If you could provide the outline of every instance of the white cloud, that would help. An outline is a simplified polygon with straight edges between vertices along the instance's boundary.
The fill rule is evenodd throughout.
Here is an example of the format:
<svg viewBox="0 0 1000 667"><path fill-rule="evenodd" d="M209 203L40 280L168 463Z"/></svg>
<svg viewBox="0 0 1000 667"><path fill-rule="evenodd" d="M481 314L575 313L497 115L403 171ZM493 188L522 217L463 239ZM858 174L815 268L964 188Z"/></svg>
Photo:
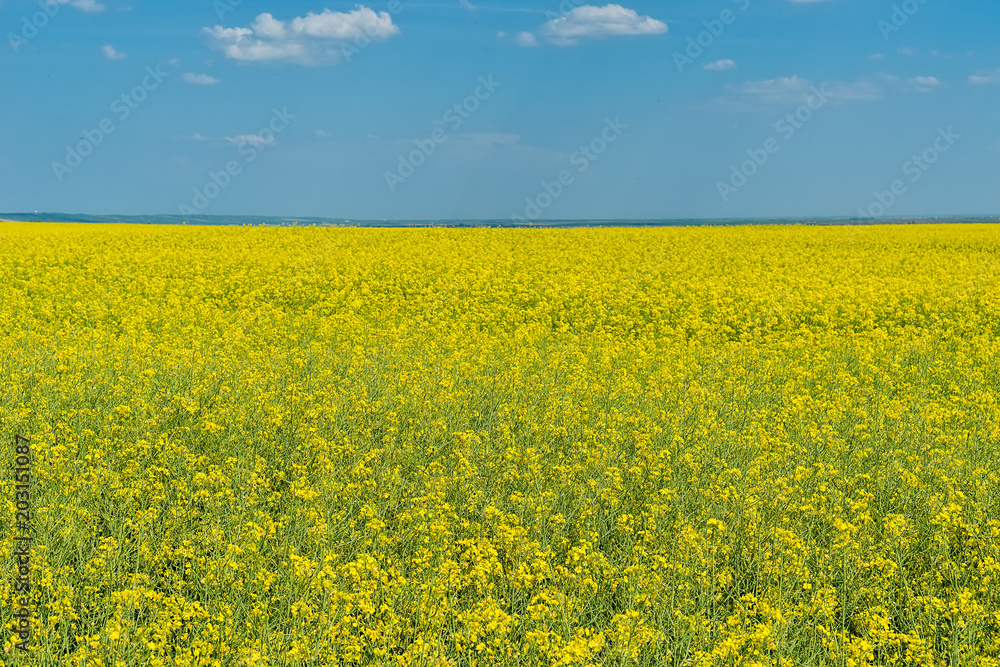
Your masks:
<svg viewBox="0 0 1000 667"><path fill-rule="evenodd" d="M910 80L915 85L922 88L933 89L941 85L941 83L935 76L918 76Z"/></svg>
<svg viewBox="0 0 1000 667"><path fill-rule="evenodd" d="M115 47L109 44L102 46L102 52L106 59L111 60L125 60L128 56L126 53L117 51Z"/></svg>
<svg viewBox="0 0 1000 667"><path fill-rule="evenodd" d="M207 74L196 74L188 72L183 74L183 81L193 85L204 85L202 86L215 85L221 83L220 79L211 76Z"/></svg>
<svg viewBox="0 0 1000 667"><path fill-rule="evenodd" d="M536 35L532 32L524 31L518 33L514 35L510 35L504 31L499 31L496 38L500 41L507 41L508 39L519 46L526 47L534 47L538 46L538 40Z"/></svg>
<svg viewBox="0 0 1000 667"><path fill-rule="evenodd" d="M234 137L224 137L225 141L230 143L237 147L241 147L246 145L250 145L259 148L275 144L275 139L273 135L266 137L256 134L251 134L247 135L238 135Z"/></svg>
<svg viewBox="0 0 1000 667"><path fill-rule="evenodd" d="M942 82L937 78L933 76L919 76L907 78L900 77L893 75L882 74L878 77L892 88L905 92L910 92L929 93L939 89L943 86Z"/></svg>
<svg viewBox="0 0 1000 667"><path fill-rule="evenodd" d="M703 69L710 71L725 71L735 69L737 66L735 61L731 59L723 59L703 65Z"/></svg>
<svg viewBox="0 0 1000 667"><path fill-rule="evenodd" d="M104 6L94 0L48 0L48 4L69 5L85 12L95 13L102 12L106 9Z"/></svg>
<svg viewBox="0 0 1000 667"><path fill-rule="evenodd" d="M536 37L533 33L524 31L519 33L514 39L515 43L520 46L527 47L532 47L537 46L538 42Z"/></svg>
<svg viewBox="0 0 1000 667"><path fill-rule="evenodd" d="M587 5L577 7L560 17L550 20L539 28L538 33L554 44L561 46L573 45L587 39L601 39L618 36L630 36L662 34L668 32L668 26L664 23L648 16L641 16L635 11L616 4L609 4L602 7Z"/></svg>
<svg viewBox="0 0 1000 667"><path fill-rule="evenodd" d="M337 63L342 57L341 47L360 48L373 41L384 41L401 32L387 12L378 13L359 4L353 11L337 13L326 8L319 14L311 12L304 17L297 17L287 21L279 20L269 13L260 14L249 27L226 28L219 25L203 29L203 33L209 36L213 46L228 59L251 62L283 61L299 64L315 65Z"/></svg>
<svg viewBox="0 0 1000 667"><path fill-rule="evenodd" d="M987 72L969 76L968 81L971 85L979 85L1000 84L1000 68L992 72Z"/></svg>

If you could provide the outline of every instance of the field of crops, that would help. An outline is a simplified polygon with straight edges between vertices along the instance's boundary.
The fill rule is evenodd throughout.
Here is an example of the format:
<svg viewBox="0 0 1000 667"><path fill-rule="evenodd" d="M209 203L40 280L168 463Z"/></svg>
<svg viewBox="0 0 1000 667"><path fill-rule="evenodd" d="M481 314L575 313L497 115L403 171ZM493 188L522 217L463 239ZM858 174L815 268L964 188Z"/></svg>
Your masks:
<svg viewBox="0 0 1000 667"><path fill-rule="evenodd" d="M1000 228L987 226L759 227L614 230L289 229L0 224L0 429L7 472L16 466L15 436L30 437L30 526L17 519L15 474L0 479L1 665L393 665L397 666L590 665L972 665L1000 666L1000 359ZM30 529L30 594L18 593L17 536ZM30 609L28 652L16 647L22 596Z"/></svg>

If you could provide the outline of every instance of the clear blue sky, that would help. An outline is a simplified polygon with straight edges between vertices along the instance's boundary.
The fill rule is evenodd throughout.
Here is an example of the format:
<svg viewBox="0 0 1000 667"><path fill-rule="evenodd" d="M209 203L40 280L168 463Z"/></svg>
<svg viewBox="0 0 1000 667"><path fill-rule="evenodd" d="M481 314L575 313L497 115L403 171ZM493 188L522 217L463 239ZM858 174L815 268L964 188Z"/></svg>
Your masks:
<svg viewBox="0 0 1000 667"><path fill-rule="evenodd" d="M464 0L374 2L225 0L1 0L0 5L0 211L55 211L101 214L179 213L183 206L201 213L379 218L635 218L857 216L860 209L891 216L1000 213L1000 4L993 0L622 0L621 4L567 0Z"/></svg>

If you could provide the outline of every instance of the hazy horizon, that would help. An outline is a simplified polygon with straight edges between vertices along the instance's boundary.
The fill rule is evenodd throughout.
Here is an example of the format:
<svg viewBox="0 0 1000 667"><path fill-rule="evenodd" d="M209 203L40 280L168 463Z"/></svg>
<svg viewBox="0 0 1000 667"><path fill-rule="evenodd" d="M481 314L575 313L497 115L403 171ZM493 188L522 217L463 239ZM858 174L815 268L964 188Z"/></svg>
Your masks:
<svg viewBox="0 0 1000 667"><path fill-rule="evenodd" d="M233 215L215 215L183 216L170 214L156 215L100 215L39 212L35 213L0 213L0 222L162 225L223 226L261 226L418 227L563 227L567 228L590 227L683 227L706 226L783 225L813 225L824 226L865 225L999 223L1000 216L992 215L970 216L909 216L872 219L829 217L747 218L642 218L596 219L592 218L513 221L509 219L351 219L339 217Z"/></svg>

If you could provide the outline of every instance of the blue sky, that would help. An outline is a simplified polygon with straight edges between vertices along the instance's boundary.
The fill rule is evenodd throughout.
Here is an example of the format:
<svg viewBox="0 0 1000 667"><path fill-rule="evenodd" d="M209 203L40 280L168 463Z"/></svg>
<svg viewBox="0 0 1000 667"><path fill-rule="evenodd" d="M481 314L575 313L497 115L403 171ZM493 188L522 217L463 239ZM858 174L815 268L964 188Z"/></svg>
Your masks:
<svg viewBox="0 0 1000 667"><path fill-rule="evenodd" d="M993 0L623 0L620 5L582 0L458 0L370 2L239 0L1 0L0 211L55 211L100 214L201 213L395 219L512 218L558 219L891 216L1000 214L1000 4Z"/></svg>

